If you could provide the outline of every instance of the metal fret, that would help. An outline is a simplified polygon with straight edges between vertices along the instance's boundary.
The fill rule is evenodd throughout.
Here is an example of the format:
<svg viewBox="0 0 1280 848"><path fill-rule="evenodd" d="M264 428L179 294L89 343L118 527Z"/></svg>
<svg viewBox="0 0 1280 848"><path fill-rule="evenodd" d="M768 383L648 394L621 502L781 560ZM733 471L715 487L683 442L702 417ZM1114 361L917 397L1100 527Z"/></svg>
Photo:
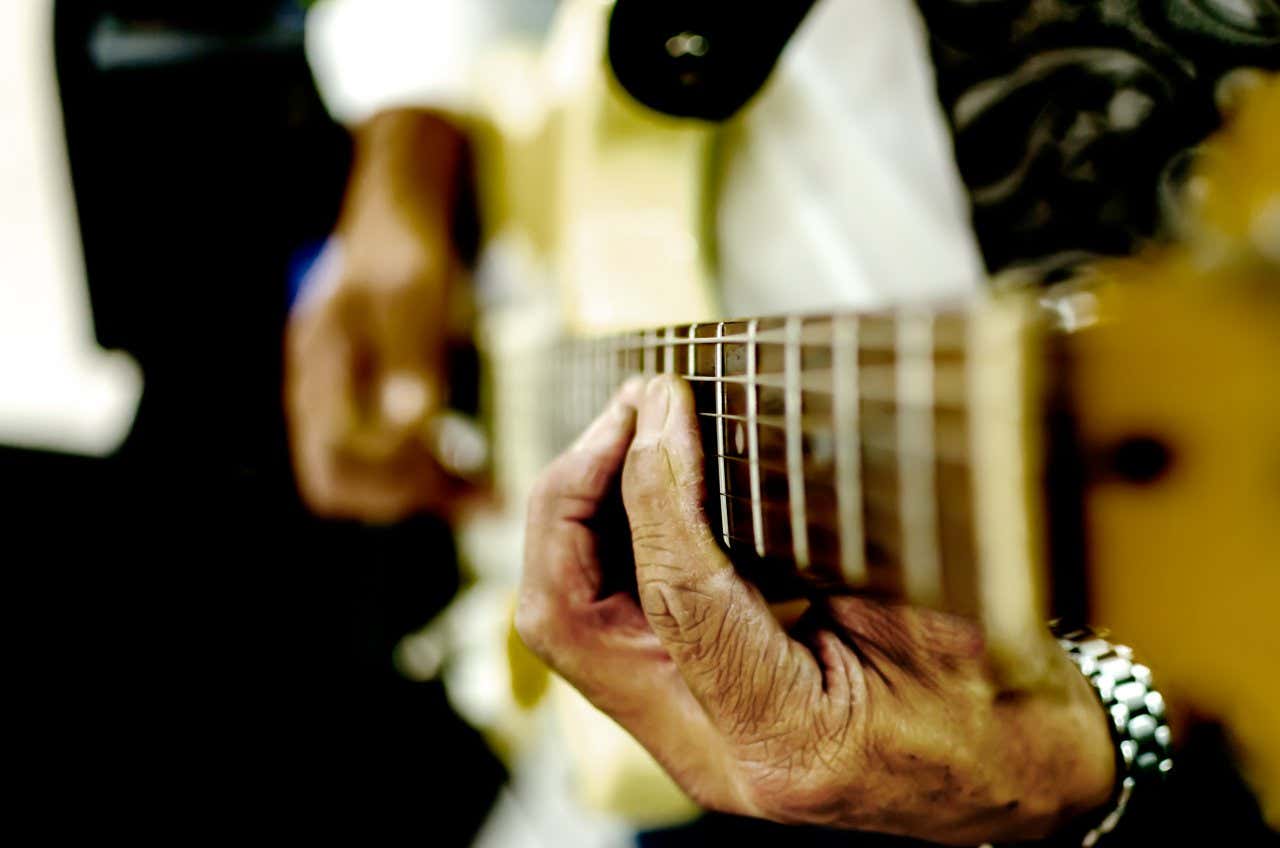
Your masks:
<svg viewBox="0 0 1280 848"><path fill-rule="evenodd" d="M589 341L565 339L553 352L563 396L549 419L561 444L572 440L625 379L634 375L676 374L693 383L708 464L708 488L718 482L707 509L721 509L715 532L731 550L791 560L798 569L822 570L823 577L839 575L849 586L902 589L910 600L927 605L949 603L961 593L952 577L952 550L968 517L950 512L940 498L963 497L971 466L967 348L955 341L966 330L960 314L935 317L919 312L760 319L676 326L612 335ZM888 475L887 486L867 485Z"/></svg>
<svg viewBox="0 0 1280 848"><path fill-rule="evenodd" d="M747 428L750 484L752 489L750 494L753 530L756 552L761 557L765 557L765 549L760 478L758 425L756 421L758 413L758 399L755 381L757 369L755 336L759 324L755 319L748 323L746 352L747 368L747 407L750 424ZM724 453L723 443L719 452ZM726 422L722 422L721 433ZM723 394L723 386L719 391Z"/></svg>
<svg viewBox="0 0 1280 848"><path fill-rule="evenodd" d="M801 344L802 318L791 316L786 321L787 342L784 350L786 439L786 458L789 506L794 558L799 570L806 570L810 564L804 474L801 375Z"/></svg>
<svg viewBox="0 0 1280 848"><path fill-rule="evenodd" d="M586 407L585 395L585 387L582 380L581 349L580 341L576 340L572 343L569 351L571 372L573 376L574 387L571 394L572 400L569 431L570 435L581 431L581 426L583 411Z"/></svg>
<svg viewBox="0 0 1280 848"><path fill-rule="evenodd" d="M860 367L859 397L868 401L895 404L902 401L898 394L899 375L895 367L886 365L872 365ZM936 369L937 383L930 405L936 408L967 409L963 365L948 363ZM696 375L685 378L692 382L717 382L786 390L786 380L784 374L757 374L754 379L741 375L708 376ZM832 394L833 369L815 369L802 369L799 380L801 392L828 395Z"/></svg>
<svg viewBox="0 0 1280 848"><path fill-rule="evenodd" d="M878 320L872 325L864 325L859 334L859 343L863 350L880 350L888 352L895 350L896 330L886 314L867 316ZM802 333L801 340L804 345L828 345L832 343L834 331L830 319L816 319L805 324ZM935 337L935 349L940 352L959 352L965 349L966 340L963 335L944 330ZM745 343L750 339L749 335L743 332L725 335L721 340L711 337L680 339L681 344L703 345ZM786 341L786 330L785 325L758 331L755 340L758 345L784 345ZM632 349L665 344L655 335L649 342L641 338L632 345Z"/></svg>
<svg viewBox="0 0 1280 848"><path fill-rule="evenodd" d="M606 338L600 343L600 349L603 377L608 387L606 395L610 399L619 387L619 383L614 372L613 361L613 346L612 339Z"/></svg>
<svg viewBox="0 0 1280 848"><path fill-rule="evenodd" d="M608 395L609 389L603 371L603 342L597 339L590 342L590 355L592 375L592 391L593 401L592 406L594 410L603 410L606 399L602 394Z"/></svg>
<svg viewBox="0 0 1280 848"><path fill-rule="evenodd" d="M578 422L578 429L584 429L594 416L595 408L592 387L586 384L580 394L581 402L581 410ZM579 378L585 382L590 380L591 365L590 354L591 346L588 340L579 341L578 349L579 371Z"/></svg>
<svg viewBox="0 0 1280 848"><path fill-rule="evenodd" d="M901 528L905 587L908 599L916 603L935 606L943 600L935 463L934 428L934 409L933 318L929 313L903 312L898 318L897 351L898 392L897 418L898 426L899 512Z"/></svg>
<svg viewBox="0 0 1280 848"><path fill-rule="evenodd" d="M717 450L722 533L726 547L732 547L729 524L728 497L726 463L724 458L725 448L725 422L722 418L716 425ZM717 378L723 378L724 364L724 343L717 343L715 369ZM716 389L716 410L718 415L724 416L724 386L721 382ZM721 339L724 334L724 322L717 324L716 336Z"/></svg>
<svg viewBox="0 0 1280 848"><path fill-rule="evenodd" d="M618 379L615 368L615 347L612 338L607 338L602 344L602 357L604 373L604 378L610 388L609 394L610 398L620 387L620 382Z"/></svg>
<svg viewBox="0 0 1280 848"><path fill-rule="evenodd" d="M860 392L858 322L856 318L841 316L833 319L833 373L836 486L841 573L850 586L864 585L868 577L865 555L866 542L863 515L860 442L862 437L859 402Z"/></svg>
<svg viewBox="0 0 1280 848"><path fill-rule="evenodd" d="M609 363L612 367L609 373L614 387L621 386L622 382L627 378L626 370L622 365L622 336L614 336L609 342Z"/></svg>

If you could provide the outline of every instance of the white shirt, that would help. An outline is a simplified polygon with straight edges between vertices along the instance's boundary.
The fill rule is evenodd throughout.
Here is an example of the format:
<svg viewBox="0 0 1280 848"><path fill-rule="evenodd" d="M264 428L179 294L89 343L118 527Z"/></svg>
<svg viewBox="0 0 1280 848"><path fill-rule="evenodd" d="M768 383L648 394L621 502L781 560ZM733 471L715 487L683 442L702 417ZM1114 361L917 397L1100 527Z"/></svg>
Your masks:
<svg viewBox="0 0 1280 848"><path fill-rule="evenodd" d="M913 4L895 0L821 0L803 23L762 92L726 126L716 216L721 304L730 316L882 306L888 303L963 296L980 286L984 272L934 84L923 25ZM323 95L336 118L352 124L393 105L416 105L464 111L469 108L470 75L484 47L512 34L532 36L548 0L323 0L308 21L308 51Z"/></svg>
<svg viewBox="0 0 1280 848"><path fill-rule="evenodd" d="M943 114L937 100L923 26L914 5L900 0L820 0L790 42L764 89L726 128L724 175L718 207L722 297L730 315L750 315L881 306L887 303L952 297L974 291L983 278L983 269Z"/></svg>

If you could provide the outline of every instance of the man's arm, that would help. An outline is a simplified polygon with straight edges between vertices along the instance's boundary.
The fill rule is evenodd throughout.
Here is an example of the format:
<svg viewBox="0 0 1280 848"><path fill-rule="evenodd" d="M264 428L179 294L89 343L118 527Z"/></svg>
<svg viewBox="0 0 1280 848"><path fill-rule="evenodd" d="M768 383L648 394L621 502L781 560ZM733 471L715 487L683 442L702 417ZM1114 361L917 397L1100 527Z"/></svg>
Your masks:
<svg viewBox="0 0 1280 848"><path fill-rule="evenodd" d="M417 511L441 511L458 495L461 484L440 461L433 426L448 397L446 353L451 333L449 319L463 279L454 224L467 177L465 137L449 120L423 110L397 110L379 114L355 132L355 161L347 196L335 236L293 309L286 336L286 400L295 468L301 493L318 513L376 521L395 520Z"/></svg>

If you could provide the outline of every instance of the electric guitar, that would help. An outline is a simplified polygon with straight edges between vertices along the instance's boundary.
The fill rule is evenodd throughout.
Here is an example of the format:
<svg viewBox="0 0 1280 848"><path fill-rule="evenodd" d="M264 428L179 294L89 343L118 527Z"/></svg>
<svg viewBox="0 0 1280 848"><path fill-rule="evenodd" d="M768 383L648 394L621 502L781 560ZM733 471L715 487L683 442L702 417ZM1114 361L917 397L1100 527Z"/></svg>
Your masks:
<svg viewBox="0 0 1280 848"><path fill-rule="evenodd" d="M423 640L444 638L456 655L445 676L455 703L508 751L547 739L547 690L561 719L558 743L578 752L580 784L591 802L644 825L677 821L691 810L642 749L524 654L510 627L511 597L518 575L524 496L538 470L583 428L630 374L676 373L693 384L707 458L708 517L735 563L778 599L835 588L972 615L983 623L993 666L1011 689L1036 686L1046 654L1045 621L1055 613L1113 628L1157 668L1165 692L1227 722L1251 754L1244 762L1275 820L1280 782L1280 629L1268 624L1269 604L1280 599L1280 266L1274 209L1280 208L1280 175L1268 141L1280 135L1280 85L1273 81L1251 98L1202 175L1199 234L1182 245L1103 264L1052 290L998 289L970 304L842 314L720 320L697 247L707 129L646 114L613 89L602 68L602 6L584 2L562 16L554 92L536 116L511 105L531 102L518 91L494 95L490 173L502 175L489 202L496 225L487 282L494 296L481 325L497 483L511 510L475 520L460 530L461 550L477 581ZM517 80L540 79L536 61ZM412 639L401 653L412 666Z"/></svg>

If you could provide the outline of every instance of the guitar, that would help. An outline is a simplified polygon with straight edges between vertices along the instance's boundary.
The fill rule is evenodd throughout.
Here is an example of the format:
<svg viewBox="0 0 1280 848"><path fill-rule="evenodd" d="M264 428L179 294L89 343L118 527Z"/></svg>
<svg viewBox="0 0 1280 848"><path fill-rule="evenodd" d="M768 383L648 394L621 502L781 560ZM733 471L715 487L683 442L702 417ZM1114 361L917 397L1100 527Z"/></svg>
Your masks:
<svg viewBox="0 0 1280 848"><path fill-rule="evenodd" d="M535 173L537 178L494 192L490 287L505 291L506 304L490 304L481 326L497 482L511 510L475 519L460 530L460 549L477 580L450 613L401 651L404 665L446 641L456 654L445 676L455 703L507 751L528 750L547 738L547 705L561 717L560 745L578 749L580 783L590 802L644 825L676 821L692 811L641 748L525 655L509 627L525 495L538 469L577 434L629 374L677 373L693 383L708 464L708 517L735 563L779 600L835 587L972 615L983 623L993 665L1010 688L1037 686L1048 642L1043 623L1054 613L1110 626L1157 668L1166 693L1228 723L1250 754L1244 763L1276 821L1280 771L1280 680L1273 672L1280 642L1259 599L1280 599L1280 269L1255 232L1280 194L1280 182L1264 142L1280 129L1280 85L1271 82L1246 106L1202 176L1209 187L1196 240L1127 260L1104 263L1052 291L998 290L969 304L864 313L719 320L697 249L669 252L660 245L698 244L705 129L644 114L611 87L600 64L603 6L583 2L561 19L559 85L538 116L499 107L489 133L492 174ZM495 105L529 101L518 93L494 96ZM514 79L539 80L536 60ZM662 328L616 332L640 323Z"/></svg>

